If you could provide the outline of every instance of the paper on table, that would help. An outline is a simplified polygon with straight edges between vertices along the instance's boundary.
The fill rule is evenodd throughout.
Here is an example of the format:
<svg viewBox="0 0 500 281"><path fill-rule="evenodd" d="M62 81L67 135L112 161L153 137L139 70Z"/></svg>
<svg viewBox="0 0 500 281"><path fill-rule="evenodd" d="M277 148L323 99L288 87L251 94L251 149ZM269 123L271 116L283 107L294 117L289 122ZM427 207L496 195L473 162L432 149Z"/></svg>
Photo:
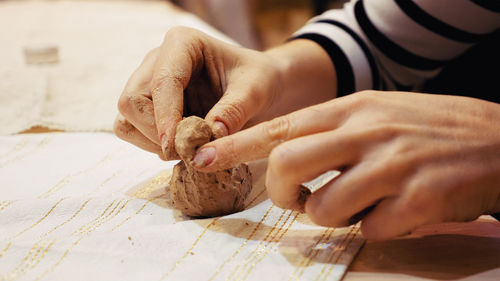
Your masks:
<svg viewBox="0 0 500 281"><path fill-rule="evenodd" d="M305 215L275 207L266 197L262 183L262 177L256 172L256 181L245 211L222 217L206 219L190 219L173 210L167 189L171 170L175 162L163 162L154 155L145 153L107 133L52 133L0 137L0 277L8 280L163 280L339 280L364 241L357 226L346 228L325 228L312 225Z"/></svg>
<svg viewBox="0 0 500 281"><path fill-rule="evenodd" d="M191 14L182 12L167 1L0 1L0 36L2 43L0 54L0 135L17 133L36 125L69 131L111 131L114 119L117 113L117 101L128 79L141 62L148 51L160 45L169 28L178 25L193 27L223 41L235 44L232 40ZM59 63L44 65L26 65L23 50L32 46L46 45L59 47Z"/></svg>

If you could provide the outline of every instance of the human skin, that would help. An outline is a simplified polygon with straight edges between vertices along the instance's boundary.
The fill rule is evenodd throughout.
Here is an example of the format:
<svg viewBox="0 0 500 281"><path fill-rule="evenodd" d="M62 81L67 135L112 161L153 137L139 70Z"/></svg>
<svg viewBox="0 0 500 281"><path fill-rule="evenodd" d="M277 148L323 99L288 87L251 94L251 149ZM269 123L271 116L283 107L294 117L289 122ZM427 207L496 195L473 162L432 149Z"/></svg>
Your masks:
<svg viewBox="0 0 500 281"><path fill-rule="evenodd" d="M175 27L167 33L161 46L149 52L140 66L131 76L118 102L119 115L115 120L114 131L119 137L143 149L157 154L164 160L180 159L174 149L175 128L182 117L192 115L203 116L218 135L229 135L243 128L304 107L326 101L336 96L335 70L324 50L313 42L308 40L297 40L266 52L259 52L227 44L212 38L196 30L183 27Z"/></svg>
<svg viewBox="0 0 500 281"><path fill-rule="evenodd" d="M268 194L275 204L284 208L301 209L297 202L301 184L329 170L337 169L343 171L339 177L309 196L305 204L305 211L315 223L327 226L342 226L347 224L352 216L368 207L377 205L363 220L361 229L368 239L386 239L407 233L421 225L449 221L470 221L481 215L500 212L500 105L472 98L411 93L366 91L335 99L336 78L335 69L325 52L314 43L306 40L293 41L270 51L261 53L227 45L190 29L176 29L168 33L161 47L149 54L130 80L119 102L120 115L114 126L118 136L147 150L160 154L165 159L175 159L176 155L170 151L175 133L175 126L182 118L183 108L187 109L186 115L208 113L204 119L226 136L201 147L193 160L195 167L206 172L228 168L242 162L269 157L266 180ZM190 94L197 86L199 90L195 96Z"/></svg>
<svg viewBox="0 0 500 281"><path fill-rule="evenodd" d="M269 156L266 180L268 194L275 204L283 208L300 209L298 201L301 183L311 180L327 170L343 170L340 176L309 196L305 205L305 211L316 224L327 226L346 226L352 216L376 203L375 208L363 219L361 229L366 238L377 240L390 238L410 232L418 226L448 221L470 221L483 214L500 212L500 121L500 105L467 97L432 95L412 93L365 91L306 108L261 124L207 144L198 150L199 166L201 171L215 170L241 162Z"/></svg>

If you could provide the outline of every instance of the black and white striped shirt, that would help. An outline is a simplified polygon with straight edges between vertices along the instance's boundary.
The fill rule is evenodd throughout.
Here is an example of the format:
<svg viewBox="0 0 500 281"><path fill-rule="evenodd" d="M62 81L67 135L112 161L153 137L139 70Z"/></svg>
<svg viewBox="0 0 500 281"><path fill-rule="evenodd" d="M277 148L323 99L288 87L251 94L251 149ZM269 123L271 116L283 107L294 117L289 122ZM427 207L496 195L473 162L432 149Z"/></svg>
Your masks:
<svg viewBox="0 0 500 281"><path fill-rule="evenodd" d="M329 11L312 19L301 29L294 34L293 38L303 38L313 40L324 48L336 66L339 96L367 89L394 90L421 90L425 82L439 75L443 68L475 46L500 34L500 0L353 0L345 4L343 9ZM494 70L500 78L498 66ZM500 51L495 48L497 55ZM497 94L500 98L500 89Z"/></svg>

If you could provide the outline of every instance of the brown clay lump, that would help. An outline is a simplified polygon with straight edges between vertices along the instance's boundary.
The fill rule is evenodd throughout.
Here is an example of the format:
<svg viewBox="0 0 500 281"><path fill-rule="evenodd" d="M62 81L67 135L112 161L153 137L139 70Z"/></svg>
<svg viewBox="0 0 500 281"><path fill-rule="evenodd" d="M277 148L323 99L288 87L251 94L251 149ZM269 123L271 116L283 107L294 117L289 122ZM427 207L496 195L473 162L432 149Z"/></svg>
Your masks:
<svg viewBox="0 0 500 281"><path fill-rule="evenodd" d="M194 217L209 217L225 215L240 211L244 208L244 202L251 190L251 174L246 164L241 164L233 168L212 173L205 173L197 171L191 167L191 162L198 148L207 143L213 139L213 134L209 125L202 119L196 116L192 116L182 120L178 125L176 130L175 144L175 148L182 160L174 167L170 185L171 196L176 209L180 210L183 214Z"/></svg>

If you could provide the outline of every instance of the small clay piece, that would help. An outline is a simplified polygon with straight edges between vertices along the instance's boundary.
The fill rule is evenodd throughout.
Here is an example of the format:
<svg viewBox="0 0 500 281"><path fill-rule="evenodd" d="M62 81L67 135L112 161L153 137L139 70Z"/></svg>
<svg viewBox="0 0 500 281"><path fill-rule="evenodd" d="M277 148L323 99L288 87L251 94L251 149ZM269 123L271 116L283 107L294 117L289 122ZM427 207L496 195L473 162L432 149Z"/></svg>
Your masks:
<svg viewBox="0 0 500 281"><path fill-rule="evenodd" d="M250 171L246 164L241 164L233 168L212 173L205 173L197 171L191 166L191 162L198 148L212 140L214 136L210 127L203 119L195 116L191 116L182 120L178 125L176 130L175 144L175 148L182 160L174 167L170 185L170 190L174 205L176 209L180 210L183 214L194 217L208 217L219 216L233 213L243 209L245 200L251 190L252 184Z"/></svg>

